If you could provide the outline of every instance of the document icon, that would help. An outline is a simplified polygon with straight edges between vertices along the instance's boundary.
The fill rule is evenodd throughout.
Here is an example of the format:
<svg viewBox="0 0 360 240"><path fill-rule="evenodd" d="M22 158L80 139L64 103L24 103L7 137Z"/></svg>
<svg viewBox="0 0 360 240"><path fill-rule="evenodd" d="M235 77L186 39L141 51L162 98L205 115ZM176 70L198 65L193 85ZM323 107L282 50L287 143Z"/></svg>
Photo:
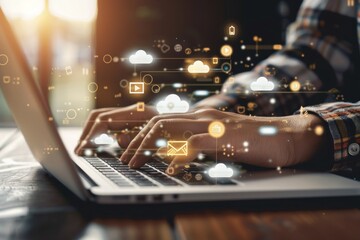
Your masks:
<svg viewBox="0 0 360 240"><path fill-rule="evenodd" d="M129 89L129 93L132 94L144 94L144 82L130 82Z"/></svg>
<svg viewBox="0 0 360 240"><path fill-rule="evenodd" d="M188 142L186 141L168 141L167 148L167 156L187 156L188 152Z"/></svg>

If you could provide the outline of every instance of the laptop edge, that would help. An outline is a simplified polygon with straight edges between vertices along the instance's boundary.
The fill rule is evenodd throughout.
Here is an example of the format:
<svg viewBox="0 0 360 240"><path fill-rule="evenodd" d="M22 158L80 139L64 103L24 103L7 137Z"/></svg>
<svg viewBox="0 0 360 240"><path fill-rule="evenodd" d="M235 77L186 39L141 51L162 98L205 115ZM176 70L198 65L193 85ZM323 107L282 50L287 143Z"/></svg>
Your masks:
<svg viewBox="0 0 360 240"><path fill-rule="evenodd" d="M48 105L36 84L24 55L9 24L0 8L0 25L2 29L0 40L0 53L5 60L4 64L0 65L0 70L3 76L20 79L20 84L16 85L7 83L1 79L0 84L1 89L18 127L21 131L35 159L49 172L79 197L85 199L85 190L79 177L76 171L75 166L64 146L62 141L59 136ZM55 150L47 154L46 149L50 147Z"/></svg>

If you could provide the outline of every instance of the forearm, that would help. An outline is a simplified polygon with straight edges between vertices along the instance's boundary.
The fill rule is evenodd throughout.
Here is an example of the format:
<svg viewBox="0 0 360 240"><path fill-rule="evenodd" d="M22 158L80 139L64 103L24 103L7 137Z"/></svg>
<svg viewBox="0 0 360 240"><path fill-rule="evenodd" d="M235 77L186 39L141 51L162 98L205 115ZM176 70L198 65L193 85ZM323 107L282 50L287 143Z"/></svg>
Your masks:
<svg viewBox="0 0 360 240"><path fill-rule="evenodd" d="M337 0L331 1L319 1L305 0L302 5L295 23L291 25L287 34L287 42L283 49L257 65L252 71L232 76L234 80L226 82L220 94L200 102L195 107L208 107L235 112L240 109L239 113L267 116L273 115L282 116L291 114L301 106L308 106L324 102L326 94L313 94L319 91L328 91L333 88L341 88L345 80L344 76L348 78L355 68L353 59L358 57L356 22L356 12L354 8L347 6L346 1ZM261 76L265 76L275 84L275 91L290 92L278 94L269 92L263 93L251 91L249 85ZM290 83L295 80L300 83L301 88L296 90L290 88ZM249 107L247 103L254 103ZM337 21L330 20L337 19Z"/></svg>

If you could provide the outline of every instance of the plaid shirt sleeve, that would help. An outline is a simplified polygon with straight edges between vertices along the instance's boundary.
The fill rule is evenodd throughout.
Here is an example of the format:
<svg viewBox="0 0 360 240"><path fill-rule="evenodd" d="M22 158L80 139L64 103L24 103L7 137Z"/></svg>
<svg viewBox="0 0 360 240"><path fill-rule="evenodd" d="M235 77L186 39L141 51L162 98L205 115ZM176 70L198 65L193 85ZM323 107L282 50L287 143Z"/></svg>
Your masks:
<svg viewBox="0 0 360 240"><path fill-rule="evenodd" d="M326 101L327 94L313 93L320 91L324 92L334 88L340 88L344 83L344 79L354 68L351 58L353 53L359 52L357 34L356 6L348 6L346 0L305 0L300 9L296 20L288 29L286 47L257 65L252 71L239 74L227 80L222 89L221 93L208 98L198 103L195 107L211 107L231 111L247 108L247 112L256 115L286 115L291 114L301 106L318 104ZM275 89L271 92L252 92L249 85L261 76L265 76L275 84ZM301 85L301 90L296 93L290 91L289 84L296 79Z"/></svg>
<svg viewBox="0 0 360 240"><path fill-rule="evenodd" d="M346 168L358 167L360 164L360 101L356 103L335 102L333 103L326 103L314 106L304 108L303 111L316 114L326 122L332 137L334 154L334 160L332 170L338 170Z"/></svg>

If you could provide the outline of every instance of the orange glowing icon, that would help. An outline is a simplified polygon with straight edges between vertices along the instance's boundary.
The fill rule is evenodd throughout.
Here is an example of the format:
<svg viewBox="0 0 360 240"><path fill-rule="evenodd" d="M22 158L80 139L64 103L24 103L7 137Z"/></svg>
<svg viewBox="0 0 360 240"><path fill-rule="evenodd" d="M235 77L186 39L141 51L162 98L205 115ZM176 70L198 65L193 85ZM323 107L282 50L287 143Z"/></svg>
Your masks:
<svg viewBox="0 0 360 240"><path fill-rule="evenodd" d="M225 57L228 57L232 55L233 51L232 47L229 45L223 45L220 50L221 54Z"/></svg>

